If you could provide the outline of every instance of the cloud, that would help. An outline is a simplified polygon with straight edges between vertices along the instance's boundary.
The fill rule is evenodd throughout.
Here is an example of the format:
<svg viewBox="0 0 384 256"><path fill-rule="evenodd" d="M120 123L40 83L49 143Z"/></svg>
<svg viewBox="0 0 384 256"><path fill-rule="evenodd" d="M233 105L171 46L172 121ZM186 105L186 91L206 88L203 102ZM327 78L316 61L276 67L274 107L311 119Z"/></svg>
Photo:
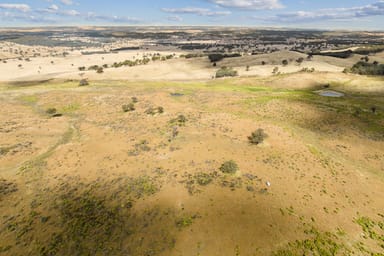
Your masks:
<svg viewBox="0 0 384 256"><path fill-rule="evenodd" d="M36 13L40 15L43 14L48 14L62 16L70 16L72 17L81 15L80 12L79 12L75 10L61 10L57 5L53 4L52 5L45 9L37 9L32 12Z"/></svg>
<svg viewBox="0 0 384 256"><path fill-rule="evenodd" d="M71 0L60 0L61 3L65 5L73 5L73 1Z"/></svg>
<svg viewBox="0 0 384 256"><path fill-rule="evenodd" d="M310 22L326 20L339 20L343 21L348 20L373 16L379 16L384 15L384 0L380 0L372 4L367 5L358 7L343 8L325 9L321 9L315 12L309 11L299 11L290 13L286 13L278 14L275 16L267 18L262 18L262 20L272 22L288 22L292 23L305 22ZM261 18L253 17L259 19Z"/></svg>
<svg viewBox="0 0 384 256"><path fill-rule="evenodd" d="M219 6L229 8L234 8L248 10L263 10L270 9L268 10L283 8L283 6L280 2L280 0L207 0Z"/></svg>
<svg viewBox="0 0 384 256"><path fill-rule="evenodd" d="M57 5L53 4L49 7L48 8L48 9L54 11L58 11L59 9L59 7Z"/></svg>
<svg viewBox="0 0 384 256"><path fill-rule="evenodd" d="M26 4L10 4L4 3L6 4L0 4L0 9L12 10L23 11L21 12L26 12L30 11L30 6Z"/></svg>
<svg viewBox="0 0 384 256"><path fill-rule="evenodd" d="M193 14L201 16L224 16L229 15L232 13L229 11L212 11L209 9L201 8L188 7L184 8L163 8L161 9L163 12L179 14Z"/></svg>
<svg viewBox="0 0 384 256"><path fill-rule="evenodd" d="M133 17L124 17L114 16L100 15L90 12L84 17L88 20L93 21L104 21L116 23L125 23L136 24L141 22L142 21L138 19Z"/></svg>
<svg viewBox="0 0 384 256"><path fill-rule="evenodd" d="M48 23L50 24L57 23L57 20L53 19L54 18L38 15L39 16L33 15L31 15L27 13L15 13L7 12L1 13L0 11L0 20L4 20L5 22L16 21L22 21L30 23Z"/></svg>
<svg viewBox="0 0 384 256"><path fill-rule="evenodd" d="M171 15L173 16L169 16L166 18L170 21L179 22L183 21L183 18L177 15Z"/></svg>

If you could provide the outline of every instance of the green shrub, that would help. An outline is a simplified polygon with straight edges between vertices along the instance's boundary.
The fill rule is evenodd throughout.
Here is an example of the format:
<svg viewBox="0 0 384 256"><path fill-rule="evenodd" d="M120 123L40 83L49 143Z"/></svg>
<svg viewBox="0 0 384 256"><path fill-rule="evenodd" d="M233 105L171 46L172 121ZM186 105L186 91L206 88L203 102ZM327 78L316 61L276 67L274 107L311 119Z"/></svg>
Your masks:
<svg viewBox="0 0 384 256"><path fill-rule="evenodd" d="M130 112L135 110L135 107L133 103L128 103L130 104L126 104L122 106L123 111L126 112Z"/></svg>
<svg viewBox="0 0 384 256"><path fill-rule="evenodd" d="M187 121L187 118L183 115L179 115L178 117L171 120L170 119L170 124L174 124L180 126L184 126Z"/></svg>
<svg viewBox="0 0 384 256"><path fill-rule="evenodd" d="M57 113L57 109L55 108L48 108L46 111L47 114L52 115L56 114Z"/></svg>
<svg viewBox="0 0 384 256"><path fill-rule="evenodd" d="M258 129L252 133L251 136L248 136L248 139L251 144L259 144L263 142L265 138L269 137L268 136L264 131L263 129Z"/></svg>
<svg viewBox="0 0 384 256"><path fill-rule="evenodd" d="M149 115L153 115L160 114L164 112L164 108L160 106L155 108L153 107L151 107L146 110L145 113Z"/></svg>
<svg viewBox="0 0 384 256"><path fill-rule="evenodd" d="M221 67L216 73L216 78L227 77L233 77L238 75L238 72L237 71L232 69L233 68L225 67Z"/></svg>
<svg viewBox="0 0 384 256"><path fill-rule="evenodd" d="M219 168L221 172L231 174L233 174L237 172L239 168L238 167L237 163L235 161L231 160L229 161L227 161L222 164L220 168Z"/></svg>
<svg viewBox="0 0 384 256"><path fill-rule="evenodd" d="M89 85L89 83L87 79L82 79L81 81L80 79L79 86L85 86Z"/></svg>

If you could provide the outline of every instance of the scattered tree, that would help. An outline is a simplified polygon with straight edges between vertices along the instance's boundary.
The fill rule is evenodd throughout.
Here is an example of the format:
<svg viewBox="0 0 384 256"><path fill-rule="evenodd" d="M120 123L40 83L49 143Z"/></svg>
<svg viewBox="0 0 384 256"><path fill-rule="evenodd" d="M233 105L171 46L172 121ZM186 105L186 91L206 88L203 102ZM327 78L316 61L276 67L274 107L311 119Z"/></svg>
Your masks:
<svg viewBox="0 0 384 256"><path fill-rule="evenodd" d="M269 137L268 136L264 131L263 129L258 129L252 133L251 136L248 136L248 139L251 144L253 144L257 145L263 142L265 138Z"/></svg>

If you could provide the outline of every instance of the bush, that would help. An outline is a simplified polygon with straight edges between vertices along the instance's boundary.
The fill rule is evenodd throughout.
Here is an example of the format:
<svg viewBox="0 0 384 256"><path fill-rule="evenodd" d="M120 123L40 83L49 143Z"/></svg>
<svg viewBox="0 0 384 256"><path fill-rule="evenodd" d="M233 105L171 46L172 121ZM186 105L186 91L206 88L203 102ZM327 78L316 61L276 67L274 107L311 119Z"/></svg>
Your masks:
<svg viewBox="0 0 384 256"><path fill-rule="evenodd" d="M137 103L138 102L138 98L136 97L132 97L131 99L133 103Z"/></svg>
<svg viewBox="0 0 384 256"><path fill-rule="evenodd" d="M173 124L180 126L184 126L187 121L187 118L183 115L179 115L178 117L171 120L170 123Z"/></svg>
<svg viewBox="0 0 384 256"><path fill-rule="evenodd" d="M151 115L160 114L164 112L164 108L160 106L156 108L152 107L148 108L145 112L146 114Z"/></svg>
<svg viewBox="0 0 384 256"><path fill-rule="evenodd" d="M237 71L232 69L233 68L223 67L219 69L216 73L216 78L227 77L233 77L238 75L238 72Z"/></svg>
<svg viewBox="0 0 384 256"><path fill-rule="evenodd" d="M55 108L48 108L46 111L47 114L52 115L56 114L57 113L57 109Z"/></svg>
<svg viewBox="0 0 384 256"><path fill-rule="evenodd" d="M248 139L251 144L253 144L257 145L263 142L265 138L269 137L268 136L264 131L263 129L258 129L252 133L251 136L248 136Z"/></svg>
<svg viewBox="0 0 384 256"><path fill-rule="evenodd" d="M96 72L99 74L103 73L104 71L102 67L99 67Z"/></svg>
<svg viewBox="0 0 384 256"><path fill-rule="evenodd" d="M227 161L222 164L220 168L219 168L221 172L231 174L233 174L237 172L239 168L238 167L237 163L235 161L231 160L229 161Z"/></svg>
<svg viewBox="0 0 384 256"><path fill-rule="evenodd" d="M130 104L126 104L122 106L123 111L126 112L130 112L135 110L135 107L133 103L128 103Z"/></svg>
<svg viewBox="0 0 384 256"><path fill-rule="evenodd" d="M87 79L82 79L81 81L80 79L79 86L85 86L89 85L89 83Z"/></svg>

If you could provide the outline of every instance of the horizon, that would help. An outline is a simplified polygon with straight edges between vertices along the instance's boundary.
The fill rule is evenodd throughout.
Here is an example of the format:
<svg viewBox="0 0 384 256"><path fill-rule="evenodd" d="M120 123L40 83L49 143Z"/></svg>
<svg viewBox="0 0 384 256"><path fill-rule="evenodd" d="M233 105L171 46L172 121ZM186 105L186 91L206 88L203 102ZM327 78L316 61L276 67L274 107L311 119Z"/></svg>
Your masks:
<svg viewBox="0 0 384 256"><path fill-rule="evenodd" d="M146 26L197 27L236 27L255 28L266 27L272 29L338 30L359 31L382 31L384 22L384 0L368 0L363 2L356 0L343 0L336 2L328 0L320 2L283 0L184 0L176 2L168 0L159 2L151 0L136 2L122 3L115 0L95 3L88 0L43 0L37 1L24 0L20 1L0 1L0 20L2 28L39 27L78 27L85 26L98 27L102 26L111 27L126 27L130 26L142 27Z"/></svg>
<svg viewBox="0 0 384 256"><path fill-rule="evenodd" d="M254 26L232 25L45 25L35 26L22 25L18 26L6 26L0 27L0 30L25 29L44 29L67 28L89 29L94 28L106 28L104 29L113 28L152 28L166 28L181 29L179 30L190 28L206 28L204 29L226 28L230 29L235 28L242 29L265 30L269 30L284 31L282 30L291 31L305 31L334 32L373 32L384 33L384 29L347 29L349 28L341 29L329 29L311 28L289 27L279 27Z"/></svg>

